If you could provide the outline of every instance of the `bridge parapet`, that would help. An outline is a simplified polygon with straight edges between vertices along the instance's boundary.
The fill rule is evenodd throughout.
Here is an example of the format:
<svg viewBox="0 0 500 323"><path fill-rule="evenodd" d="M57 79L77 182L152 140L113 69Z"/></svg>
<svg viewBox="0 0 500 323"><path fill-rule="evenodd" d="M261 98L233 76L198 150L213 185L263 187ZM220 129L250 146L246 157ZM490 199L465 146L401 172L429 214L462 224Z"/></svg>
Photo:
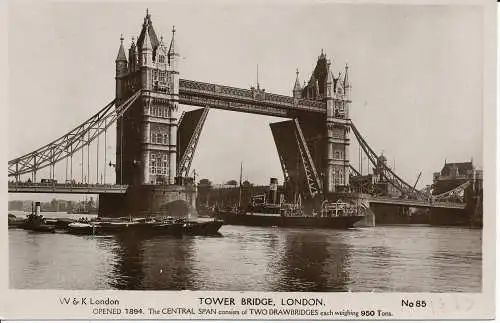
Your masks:
<svg viewBox="0 0 500 323"><path fill-rule="evenodd" d="M112 194L123 194L127 191L128 185L102 184L72 183L54 183L12 182L8 182L8 192L15 193L56 193L95 194L107 193Z"/></svg>
<svg viewBox="0 0 500 323"><path fill-rule="evenodd" d="M414 207L444 208L451 209L465 209L467 203L462 203L439 201L426 200L404 199L388 197L375 197L364 197L371 203L389 204L396 205L400 205Z"/></svg>

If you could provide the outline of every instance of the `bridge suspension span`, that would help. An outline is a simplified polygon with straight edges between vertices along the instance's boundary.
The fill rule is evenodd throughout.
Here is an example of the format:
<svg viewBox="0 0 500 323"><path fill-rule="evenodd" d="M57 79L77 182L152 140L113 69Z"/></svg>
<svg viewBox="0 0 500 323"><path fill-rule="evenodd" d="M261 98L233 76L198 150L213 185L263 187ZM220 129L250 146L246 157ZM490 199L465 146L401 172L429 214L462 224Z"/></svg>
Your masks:
<svg viewBox="0 0 500 323"><path fill-rule="evenodd" d="M119 118L130 108L140 95L141 91L140 89L120 105L115 107L115 100L111 101L103 108L91 117L73 129L57 139L35 150L20 157L13 159L8 162L8 177L14 177L17 182L22 174L33 173L33 181L36 181L36 173L42 169L49 167L53 168L56 163L66 158L71 157L77 152L90 145L98 136L104 132Z"/></svg>
<svg viewBox="0 0 500 323"><path fill-rule="evenodd" d="M404 180L399 176L382 160L381 156L378 156L374 151L368 144L357 128L351 120L350 126L360 146L367 156L371 164L375 167L382 177L386 180L401 193L402 197L423 200L428 199L428 197L425 193L418 190Z"/></svg>

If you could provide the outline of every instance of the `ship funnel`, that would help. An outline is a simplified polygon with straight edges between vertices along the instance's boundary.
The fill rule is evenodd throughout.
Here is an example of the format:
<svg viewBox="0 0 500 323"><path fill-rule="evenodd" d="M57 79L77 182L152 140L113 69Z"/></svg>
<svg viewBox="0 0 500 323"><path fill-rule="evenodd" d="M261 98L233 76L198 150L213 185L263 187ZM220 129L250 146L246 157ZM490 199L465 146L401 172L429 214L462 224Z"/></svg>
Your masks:
<svg viewBox="0 0 500 323"><path fill-rule="evenodd" d="M35 214L36 216L40 216L41 205L40 202L35 202Z"/></svg>
<svg viewBox="0 0 500 323"><path fill-rule="evenodd" d="M278 202L277 199L278 183L278 179L276 178L270 178L269 194L268 199L269 203L271 204L275 204Z"/></svg>

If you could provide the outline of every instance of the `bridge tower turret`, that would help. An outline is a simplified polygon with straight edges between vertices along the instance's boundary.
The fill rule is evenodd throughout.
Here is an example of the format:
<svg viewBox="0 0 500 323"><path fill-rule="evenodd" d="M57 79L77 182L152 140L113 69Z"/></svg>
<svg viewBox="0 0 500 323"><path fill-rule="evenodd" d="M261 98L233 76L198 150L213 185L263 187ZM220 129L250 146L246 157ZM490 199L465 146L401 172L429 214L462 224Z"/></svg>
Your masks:
<svg viewBox="0 0 500 323"><path fill-rule="evenodd" d="M328 61L327 75L325 84L326 90L325 100L327 108L326 125L326 151L326 166L325 173L326 173L324 186L326 194L336 192L339 187L347 187L349 183L349 121L348 110L350 101L348 96L345 92L346 84L348 89L350 88L347 72L347 67L343 80L339 72L338 78L334 78L330 61Z"/></svg>
<svg viewBox="0 0 500 323"><path fill-rule="evenodd" d="M129 64L128 62L129 70L130 72L134 72L136 70L137 66L137 48L135 42L134 37L132 37L130 49L129 47Z"/></svg>
<svg viewBox="0 0 500 323"><path fill-rule="evenodd" d="M124 76L128 73L127 59L123 45L123 41L124 39L122 34L120 40L120 44L116 60L115 59L116 71L115 77L116 83L116 98L119 100L123 99L124 94L123 91L123 81Z"/></svg>
<svg viewBox="0 0 500 323"><path fill-rule="evenodd" d="M298 99L302 98L302 90L299 79L299 72L297 68L296 73L296 78L293 90L293 97Z"/></svg>
<svg viewBox="0 0 500 323"><path fill-rule="evenodd" d="M334 175L334 116L335 107L334 92L334 80L333 73L331 70L331 62L329 59L327 62L326 91L325 99L326 101L326 129L327 133L326 148L326 167L325 174L324 189L326 193L335 192Z"/></svg>
<svg viewBox="0 0 500 323"><path fill-rule="evenodd" d="M151 77L153 65L153 50L148 30L149 28L148 21L146 21L145 34L144 39L141 50L141 63L140 61L141 67L141 77L142 89L148 90L152 90L152 77Z"/></svg>
<svg viewBox="0 0 500 323"><path fill-rule="evenodd" d="M171 107L169 111L170 123L170 140L169 165L170 163L169 174L170 184L174 184L177 176L177 131L178 127L177 120L178 120L177 116L179 96L179 60L180 56L177 51L175 39L175 34L176 30L174 25L172 31L172 37L167 55L168 57L168 61L170 80L170 85Z"/></svg>
<svg viewBox="0 0 500 323"><path fill-rule="evenodd" d="M123 34L120 38L120 45L115 63L116 68L115 79L116 86L115 91L115 98L117 106L124 102L127 95L125 85L128 72L127 59L123 45ZM123 129L123 123L121 119L117 120L117 136L115 172L116 170L116 180L117 184L122 184L121 179L118 175L121 168L120 159L119 157L122 156L122 151L123 147L122 140L122 136L119 136L118 134L122 133Z"/></svg>
<svg viewBox="0 0 500 323"><path fill-rule="evenodd" d="M173 88L171 92L177 95L179 94L179 64L180 56L178 52L175 39L176 30L174 25L172 28L172 37L169 48L168 53L168 61L169 69L172 75L172 84Z"/></svg>
<svg viewBox="0 0 500 323"><path fill-rule="evenodd" d="M342 118L348 122L344 122L344 128L343 126L344 134L344 170L344 179L345 177L344 185L349 185L349 141L350 125L349 127L350 119L350 113L351 93L351 86L348 75L348 66L346 63L345 67L343 85L343 93L341 93L340 99L341 111L343 110Z"/></svg>

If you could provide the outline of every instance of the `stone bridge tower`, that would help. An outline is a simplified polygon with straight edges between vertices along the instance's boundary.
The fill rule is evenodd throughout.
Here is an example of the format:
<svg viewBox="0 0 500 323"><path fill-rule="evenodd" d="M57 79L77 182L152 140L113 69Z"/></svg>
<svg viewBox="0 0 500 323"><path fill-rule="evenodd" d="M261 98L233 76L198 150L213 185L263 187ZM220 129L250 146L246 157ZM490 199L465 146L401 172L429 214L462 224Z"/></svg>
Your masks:
<svg viewBox="0 0 500 323"><path fill-rule="evenodd" d="M116 61L116 97L118 105L140 89L144 90L140 97L121 119L117 120L116 180L118 184L140 185L145 184L175 184L176 172L176 144L179 85L178 60L175 43L175 29L172 30L172 37L169 47L165 46L162 36L159 40L151 22L151 16L147 12L136 44L133 38L130 46L128 60L125 54L122 37Z"/></svg>
<svg viewBox="0 0 500 323"><path fill-rule="evenodd" d="M172 202L181 200L193 212L197 189L192 185L177 185L181 182L177 176L178 152L178 118L179 84L178 55L175 38L175 28L172 29L172 37L168 46L164 44L163 37L158 38L152 22L150 13L146 12L139 36L131 41L127 56L124 48L122 35L116 61L116 105L118 106L139 90L143 91L125 114L117 120L117 140L115 169L116 173L116 183L129 185L126 194L122 196L101 194L100 199L99 215L104 216L153 215L158 214L173 216L183 216L187 214L174 214L171 209Z"/></svg>
<svg viewBox="0 0 500 323"><path fill-rule="evenodd" d="M313 121L309 117L299 118L313 160L322 182L323 192L326 197L330 193L346 191L349 184L349 137L350 127L349 110L351 101L350 96L351 85L349 81L347 64L342 74L340 71L335 78L331 62L322 51L318 59L314 70L308 82L301 86L297 75L293 90L293 97L312 100L320 100L326 102L326 120L320 117Z"/></svg>

